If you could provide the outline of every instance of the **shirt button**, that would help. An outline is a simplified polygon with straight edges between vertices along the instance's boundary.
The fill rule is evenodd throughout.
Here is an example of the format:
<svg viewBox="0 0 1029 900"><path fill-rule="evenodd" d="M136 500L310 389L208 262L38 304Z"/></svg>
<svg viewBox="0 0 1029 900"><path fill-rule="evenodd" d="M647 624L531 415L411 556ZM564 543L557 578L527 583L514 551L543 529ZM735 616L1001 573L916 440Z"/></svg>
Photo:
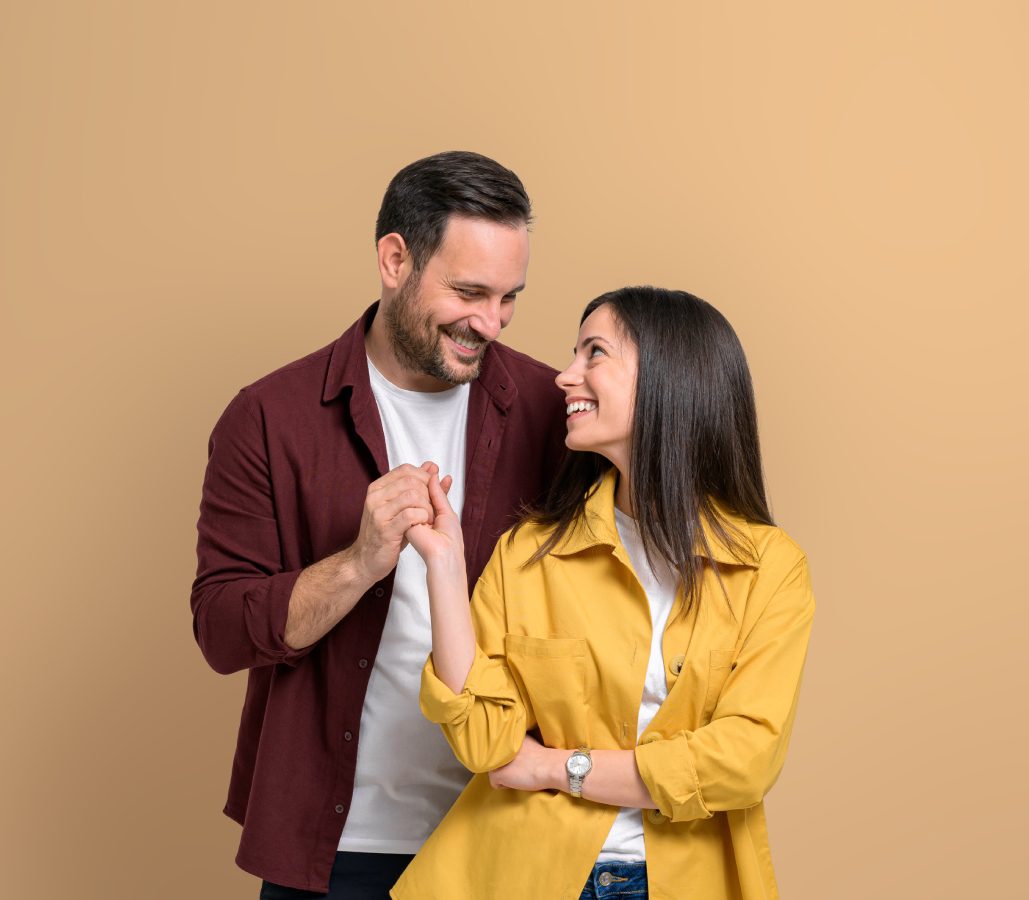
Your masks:
<svg viewBox="0 0 1029 900"><path fill-rule="evenodd" d="M341 804L337 804L335 807L335 812L338 814L342 814L344 811L345 807Z"/></svg>
<svg viewBox="0 0 1029 900"><path fill-rule="evenodd" d="M380 587L375 589L374 593L377 598L383 597L385 592L383 588Z"/></svg>
<svg viewBox="0 0 1029 900"><path fill-rule="evenodd" d="M344 737L347 742L351 741L353 737L352 732L348 731L344 731Z"/></svg>
<svg viewBox="0 0 1029 900"><path fill-rule="evenodd" d="M368 668L368 661L365 657L358 660L358 666L362 669Z"/></svg>
<svg viewBox="0 0 1029 900"><path fill-rule="evenodd" d="M665 821L665 817L658 809L652 809L647 811L648 820L653 824L660 824Z"/></svg>
<svg viewBox="0 0 1029 900"><path fill-rule="evenodd" d="M685 659L684 655L680 654L672 659L669 664L669 669L672 674L678 676L681 672Z"/></svg>

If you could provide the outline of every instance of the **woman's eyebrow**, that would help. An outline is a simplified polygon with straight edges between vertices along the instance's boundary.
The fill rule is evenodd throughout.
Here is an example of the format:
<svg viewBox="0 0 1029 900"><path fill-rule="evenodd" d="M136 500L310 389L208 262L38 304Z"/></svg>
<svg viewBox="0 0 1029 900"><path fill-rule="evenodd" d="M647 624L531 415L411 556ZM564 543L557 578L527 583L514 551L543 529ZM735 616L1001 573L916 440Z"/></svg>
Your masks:
<svg viewBox="0 0 1029 900"><path fill-rule="evenodd" d="M593 342L599 341L612 346L611 342L604 338L599 336L589 336L582 339L578 347L573 347L573 355L577 352L580 347L584 348L589 344Z"/></svg>

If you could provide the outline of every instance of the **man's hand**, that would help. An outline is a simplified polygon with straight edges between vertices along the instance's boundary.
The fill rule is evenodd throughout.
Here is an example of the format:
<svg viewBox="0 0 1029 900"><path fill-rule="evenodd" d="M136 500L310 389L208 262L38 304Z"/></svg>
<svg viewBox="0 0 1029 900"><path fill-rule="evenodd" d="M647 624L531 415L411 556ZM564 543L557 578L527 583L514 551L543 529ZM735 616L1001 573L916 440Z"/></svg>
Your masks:
<svg viewBox="0 0 1029 900"><path fill-rule="evenodd" d="M401 552L406 544L405 533L415 524L433 524L434 512L428 489L430 471L438 469L431 462L418 467L408 464L400 465L368 486L358 538L351 548L357 563L368 582L373 583L382 579L396 566Z"/></svg>
<svg viewBox="0 0 1029 900"><path fill-rule="evenodd" d="M556 750L545 747L532 737L527 735L517 755L510 763L489 773L490 785L495 788L507 788L526 791L535 791L551 789L561 789L564 769L564 761L570 751Z"/></svg>

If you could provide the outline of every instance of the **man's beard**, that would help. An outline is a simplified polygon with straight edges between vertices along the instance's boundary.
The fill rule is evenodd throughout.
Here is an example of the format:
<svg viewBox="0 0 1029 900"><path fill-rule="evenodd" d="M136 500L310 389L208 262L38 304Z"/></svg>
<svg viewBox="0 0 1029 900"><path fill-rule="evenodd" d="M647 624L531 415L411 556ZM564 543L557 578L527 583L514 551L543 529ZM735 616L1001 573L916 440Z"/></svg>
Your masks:
<svg viewBox="0 0 1029 900"><path fill-rule="evenodd" d="M429 375L441 381L456 385L470 382L479 376L483 353L471 364L456 369L448 364L443 347L443 338L440 328L432 323L431 316L422 310L419 303L420 273L412 273L384 311L384 319L391 346L397 358L404 367L416 373ZM444 329L446 333L463 343L473 346L483 344L483 338L470 330L449 326Z"/></svg>

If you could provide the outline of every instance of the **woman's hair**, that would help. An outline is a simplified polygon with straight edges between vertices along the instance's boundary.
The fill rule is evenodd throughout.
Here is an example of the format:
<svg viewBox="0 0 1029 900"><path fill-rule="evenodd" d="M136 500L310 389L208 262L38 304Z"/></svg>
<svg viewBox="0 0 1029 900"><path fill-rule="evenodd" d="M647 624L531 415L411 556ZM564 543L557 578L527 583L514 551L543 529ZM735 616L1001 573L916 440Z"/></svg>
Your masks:
<svg viewBox="0 0 1029 900"><path fill-rule="evenodd" d="M701 524L702 516L731 553L742 561L751 550L743 536L717 512L714 500L748 520L772 525L764 490L753 387L743 349L731 325L713 306L689 293L646 286L624 288L599 296L586 306L579 324L602 305L609 306L620 329L636 344L639 359L630 440L631 501L648 560L665 559L683 580L687 611L699 594L703 562L694 552L699 546L709 550ZM517 528L529 521L554 528L529 563L537 561L554 549L574 525L588 526L584 514L585 504L613 463L593 452L569 452L542 503L528 510Z"/></svg>

